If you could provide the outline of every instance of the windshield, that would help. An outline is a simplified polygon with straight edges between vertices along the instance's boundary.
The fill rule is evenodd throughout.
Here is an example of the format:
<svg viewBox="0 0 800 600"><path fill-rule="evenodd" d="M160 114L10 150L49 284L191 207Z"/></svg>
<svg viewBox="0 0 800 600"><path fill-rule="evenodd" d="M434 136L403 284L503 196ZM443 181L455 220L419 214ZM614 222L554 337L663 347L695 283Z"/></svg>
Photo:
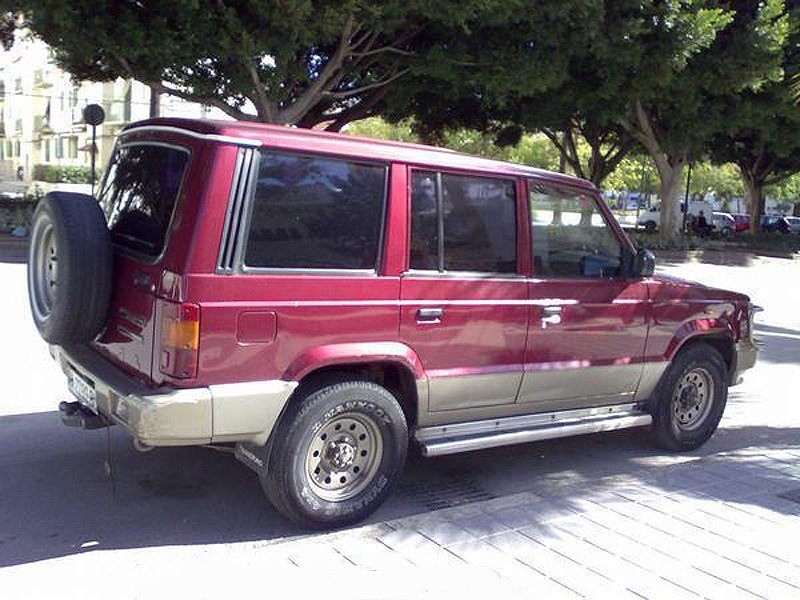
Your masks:
<svg viewBox="0 0 800 600"><path fill-rule="evenodd" d="M153 258L160 255L163 249L176 201L186 170L189 158L188 150L157 144L137 144L119 146L110 161L104 184L99 196L99 201L105 215L114 243Z"/></svg>

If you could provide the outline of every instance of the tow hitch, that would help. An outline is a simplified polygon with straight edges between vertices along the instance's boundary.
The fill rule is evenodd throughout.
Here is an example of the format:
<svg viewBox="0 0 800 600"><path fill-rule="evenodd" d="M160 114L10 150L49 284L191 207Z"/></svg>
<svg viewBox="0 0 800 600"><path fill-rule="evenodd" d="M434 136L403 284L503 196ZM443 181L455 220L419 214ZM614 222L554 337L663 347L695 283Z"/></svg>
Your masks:
<svg viewBox="0 0 800 600"><path fill-rule="evenodd" d="M114 424L104 417L95 413L77 401L69 402L63 401L59 403L59 410L61 414L62 423L67 426L80 428L90 430L104 427Z"/></svg>

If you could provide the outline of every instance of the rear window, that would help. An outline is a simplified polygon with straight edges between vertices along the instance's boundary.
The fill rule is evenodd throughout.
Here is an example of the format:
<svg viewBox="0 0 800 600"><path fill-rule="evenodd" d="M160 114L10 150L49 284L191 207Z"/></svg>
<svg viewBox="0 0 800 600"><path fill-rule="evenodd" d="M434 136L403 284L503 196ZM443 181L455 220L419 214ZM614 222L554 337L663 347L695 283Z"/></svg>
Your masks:
<svg viewBox="0 0 800 600"><path fill-rule="evenodd" d="M245 266L260 268L372 270L376 268L382 231L386 192L387 166L320 156L309 156L262 150L245 254Z"/></svg>
<svg viewBox="0 0 800 600"><path fill-rule="evenodd" d="M137 144L118 147L111 159L99 198L113 239L116 244L153 258L159 256L162 252L178 194L190 159L188 150L168 146L151 144Z"/></svg>

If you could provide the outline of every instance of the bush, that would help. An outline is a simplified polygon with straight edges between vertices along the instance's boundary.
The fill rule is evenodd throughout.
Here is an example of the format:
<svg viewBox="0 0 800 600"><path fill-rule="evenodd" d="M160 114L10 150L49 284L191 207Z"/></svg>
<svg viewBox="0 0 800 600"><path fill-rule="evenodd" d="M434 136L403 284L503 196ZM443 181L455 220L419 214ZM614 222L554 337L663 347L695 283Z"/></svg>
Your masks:
<svg viewBox="0 0 800 600"><path fill-rule="evenodd" d="M90 167L84 166L65 166L41 164L36 164L33 169L33 179L51 183L79 183L86 184L91 182L91 171ZM97 178L99 181L99 172Z"/></svg>

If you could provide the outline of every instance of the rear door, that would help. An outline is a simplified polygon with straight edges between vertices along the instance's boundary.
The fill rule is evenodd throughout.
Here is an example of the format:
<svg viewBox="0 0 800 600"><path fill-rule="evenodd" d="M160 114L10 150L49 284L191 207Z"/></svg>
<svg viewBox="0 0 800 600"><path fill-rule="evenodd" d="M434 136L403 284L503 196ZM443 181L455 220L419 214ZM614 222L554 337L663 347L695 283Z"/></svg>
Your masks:
<svg viewBox="0 0 800 600"><path fill-rule="evenodd" d="M625 252L631 253L594 195L582 190L530 181L528 202L531 218L533 257L533 277L530 281L531 319L525 358L525 371L519 401L532 404L533 412L595 406L623 402L633 397L640 378L647 332L648 299L646 286L639 279L628 279L625 275Z"/></svg>
<svg viewBox="0 0 800 600"><path fill-rule="evenodd" d="M404 273L401 283L401 339L417 352L429 378L429 410L435 412L514 403L520 385L527 324L527 282L519 272L517 232L517 187L515 179L413 169L410 174L411 204L409 269Z"/></svg>
<svg viewBox="0 0 800 600"><path fill-rule="evenodd" d="M161 281L162 261L173 219L176 204L184 186L190 159L190 152L186 147L159 142L139 142L119 143L109 164L104 183L99 195L99 201L105 213L115 249L113 295L105 331L94 344L97 349L114 359L128 370L151 378L152 374L155 310L155 292Z"/></svg>

